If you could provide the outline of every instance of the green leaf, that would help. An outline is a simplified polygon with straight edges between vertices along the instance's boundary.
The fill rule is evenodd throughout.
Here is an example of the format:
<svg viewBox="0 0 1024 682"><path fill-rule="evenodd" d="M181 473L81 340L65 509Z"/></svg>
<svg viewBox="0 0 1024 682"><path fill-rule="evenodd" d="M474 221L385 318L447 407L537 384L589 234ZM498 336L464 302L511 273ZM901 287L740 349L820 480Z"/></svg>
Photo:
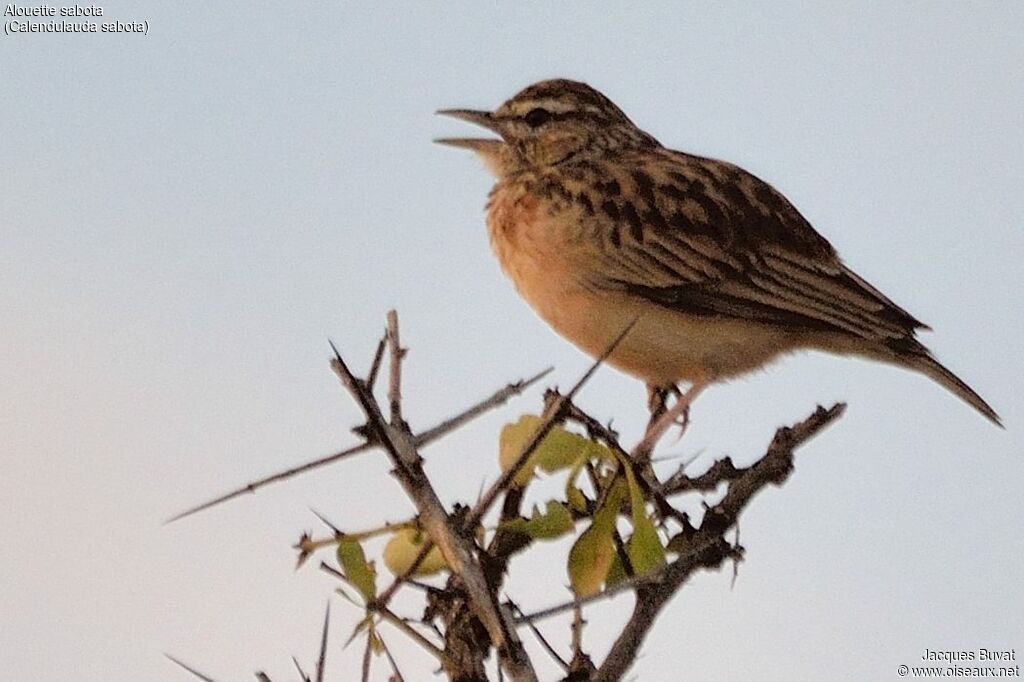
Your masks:
<svg viewBox="0 0 1024 682"><path fill-rule="evenodd" d="M618 552L616 552L606 577L605 582L606 589L613 587L624 580L628 577Z"/></svg>
<svg viewBox="0 0 1024 682"><path fill-rule="evenodd" d="M572 589L577 596L582 597L597 593L605 581L616 555L616 551L612 537L624 491L621 485L614 483L602 506L595 513L592 523L578 538L569 553L567 568Z"/></svg>
<svg viewBox="0 0 1024 682"><path fill-rule="evenodd" d="M339 543L337 549L337 557L343 573L352 585L360 592L367 603L371 602L376 596L376 573L374 565L366 560L361 544L357 541L343 538Z"/></svg>
<svg viewBox="0 0 1024 682"><path fill-rule="evenodd" d="M597 593L604 581L615 555L615 550L610 529L600 526L595 523L580 535L570 551L568 562L568 570L571 586L576 596L583 597Z"/></svg>
<svg viewBox="0 0 1024 682"><path fill-rule="evenodd" d="M384 645L382 640L381 640L374 627L371 627L368 633L370 647L374 655L378 656L384 652Z"/></svg>
<svg viewBox="0 0 1024 682"><path fill-rule="evenodd" d="M574 485L567 485L566 489L567 503L570 509L580 514L584 514L587 510L587 498L579 488Z"/></svg>
<svg viewBox="0 0 1024 682"><path fill-rule="evenodd" d="M559 537L572 531L575 527L572 516L566 505L555 500L551 500L547 502L544 514L535 506L529 519L519 518L502 523L502 527L508 530L530 536L535 539L551 539Z"/></svg>
<svg viewBox="0 0 1024 682"><path fill-rule="evenodd" d="M666 563L665 551L655 526L647 516L642 514L639 519L634 513L633 523L634 529L626 547L630 562L636 575L644 575L653 571L662 566Z"/></svg>
<svg viewBox="0 0 1024 682"><path fill-rule="evenodd" d="M561 427L554 426L534 450L527 462L519 471L513 482L519 487L525 486L532 477L536 468L551 473L572 467L580 460L591 457L614 458L612 452L606 447L580 435L571 432ZM499 442L499 462L503 471L511 467L542 422L542 418L536 415L524 415L516 422L505 425L502 430Z"/></svg>
<svg viewBox="0 0 1024 682"><path fill-rule="evenodd" d="M665 552L655 526L646 513L646 501L633 469L632 462L622 461L622 468L625 472L629 490L633 533L628 542L626 549L635 575L644 575L666 564Z"/></svg>
<svg viewBox="0 0 1024 682"><path fill-rule="evenodd" d="M579 514L585 514L587 511L587 498L575 483L583 468L588 463L588 456L582 455L573 464L569 472L566 482L566 498L571 508Z"/></svg>

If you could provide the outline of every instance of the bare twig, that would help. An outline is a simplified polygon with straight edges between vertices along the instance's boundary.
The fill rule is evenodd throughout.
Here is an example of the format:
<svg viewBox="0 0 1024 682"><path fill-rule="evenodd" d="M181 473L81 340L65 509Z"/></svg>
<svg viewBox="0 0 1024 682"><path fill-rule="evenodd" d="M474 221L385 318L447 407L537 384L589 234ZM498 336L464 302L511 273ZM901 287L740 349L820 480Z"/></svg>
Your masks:
<svg viewBox="0 0 1024 682"><path fill-rule="evenodd" d="M510 383L487 398L451 418L447 419L417 435L416 440L417 446L423 448L481 415L505 403L509 399L518 395L553 371L553 367L549 367L527 379Z"/></svg>
<svg viewBox="0 0 1024 682"><path fill-rule="evenodd" d="M535 624L528 620L526 623L540 644L556 663L565 671L569 672L569 663L565 661L543 635ZM522 610L516 604L509 602L512 607L513 611L521 616L524 615Z"/></svg>
<svg viewBox="0 0 1024 682"><path fill-rule="evenodd" d="M213 678L206 676L169 654L165 653L165 657L197 678L206 682L216 682Z"/></svg>
<svg viewBox="0 0 1024 682"><path fill-rule="evenodd" d="M367 375L367 385L371 391L374 389L387 341L388 337L386 332L379 341L372 361L370 369Z"/></svg>
<svg viewBox="0 0 1024 682"><path fill-rule="evenodd" d="M704 473L695 477L688 476L685 472L686 465L680 466L678 470L660 486L660 492L666 496L673 495L689 491L714 491L723 481L730 481L739 477L745 471L735 467L730 457L726 457L717 461Z"/></svg>
<svg viewBox="0 0 1024 682"><path fill-rule="evenodd" d="M377 444L365 442L360 444L276 473L245 485L220 496L179 513L167 519L164 523L169 524L226 502L245 494L254 493L258 489L279 481L288 479L294 476L373 449Z"/></svg>
<svg viewBox="0 0 1024 682"><path fill-rule="evenodd" d="M583 618L582 608L577 604L573 610L573 621L571 627L571 639L572 656L569 673L565 680L589 680L596 669L590 656L583 650L582 643L583 626L587 623Z"/></svg>
<svg viewBox="0 0 1024 682"><path fill-rule="evenodd" d="M346 540L360 542L404 529L417 529L418 525L415 520L403 522L386 522L384 526L364 531L346 533L336 528L317 513L312 511L333 529L333 533L330 537L320 538L315 538L307 533L303 534L293 548L299 551L298 563L300 567L315 552L321 548L334 545L335 546Z"/></svg>
<svg viewBox="0 0 1024 682"><path fill-rule="evenodd" d="M313 682L311 677L307 674L306 674L301 665L295 656L292 656L292 662L300 676L302 682Z"/></svg>
<svg viewBox="0 0 1024 682"><path fill-rule="evenodd" d="M368 441L357 445L293 467L249 483L213 499L184 511L169 518L164 524L173 522L219 505L246 494L254 493L259 489L269 485L379 447L378 443ZM490 396L466 409L457 415L441 422L416 436L416 447L424 447L451 433L473 419L503 404L512 397L517 396L552 371L550 367L528 379L511 383L500 389Z"/></svg>
<svg viewBox="0 0 1024 682"><path fill-rule="evenodd" d="M409 625L405 620L398 616L388 608L384 607L379 607L374 610L385 620L401 631L404 634L412 639L428 653L432 655L443 665L446 663L446 656L443 650Z"/></svg>
<svg viewBox="0 0 1024 682"><path fill-rule="evenodd" d="M390 351L389 384L388 398L390 405L390 420L393 425L403 424L401 400L401 362L406 350L401 347L397 314L394 309L387 312L387 338Z"/></svg>
<svg viewBox="0 0 1024 682"><path fill-rule="evenodd" d="M380 443L395 465L394 474L419 511L421 524L440 550L451 571L460 577L464 586L473 612L487 630L493 644L504 655L503 662L513 680L536 681L536 675L514 628L506 622L494 597L489 590L481 568L473 556L474 544L450 526L448 515L421 466L414 436L402 422L391 424L385 420L373 395L367 391L365 382L354 376L336 348L332 368L359 405L367 419L367 434L374 440Z"/></svg>
<svg viewBox="0 0 1024 682"><path fill-rule="evenodd" d="M390 649L383 638L382 638L378 632L378 639L394 674L390 682L404 682L404 678L397 665L397 663L391 653Z"/></svg>
<svg viewBox="0 0 1024 682"><path fill-rule="evenodd" d="M730 584L730 590L734 589L738 576L739 568L739 560L734 558L733 563L733 572ZM733 542L733 546L737 548L741 548L740 539L740 524L738 518L735 524L735 532Z"/></svg>
<svg viewBox="0 0 1024 682"><path fill-rule="evenodd" d="M372 627L367 629L366 644L362 660L362 674L361 678L362 682L369 682L369 677L371 669L372 653L372 645L374 633L373 633Z"/></svg>
<svg viewBox="0 0 1024 682"><path fill-rule="evenodd" d="M582 609L577 602L573 609L573 621L571 627L571 647L573 655L573 660L578 659L582 654L582 639L583 629L586 623L583 618Z"/></svg>

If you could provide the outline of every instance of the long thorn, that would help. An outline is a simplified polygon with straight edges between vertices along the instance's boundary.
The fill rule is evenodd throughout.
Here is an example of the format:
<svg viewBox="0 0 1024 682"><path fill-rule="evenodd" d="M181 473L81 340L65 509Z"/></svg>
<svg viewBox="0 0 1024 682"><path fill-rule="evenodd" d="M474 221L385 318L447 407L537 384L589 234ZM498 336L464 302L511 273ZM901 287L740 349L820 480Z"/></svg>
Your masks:
<svg viewBox="0 0 1024 682"><path fill-rule="evenodd" d="M372 449L376 447L375 443L365 442L350 448L307 462L247 484L209 501L196 506L169 518L163 523L168 524L179 520L249 493L255 493L257 489L265 486L326 465Z"/></svg>
<svg viewBox="0 0 1024 682"><path fill-rule="evenodd" d="M537 626L531 621L524 621L539 642L546 651L552 658L565 672L569 672L569 663L565 661L543 635ZM514 612L521 616L526 615L518 605L510 602Z"/></svg>
<svg viewBox="0 0 1024 682"><path fill-rule="evenodd" d="M323 625L320 650L316 670L316 682L323 682L325 671L326 655L328 639L330 612L330 600L327 603Z"/></svg>
<svg viewBox="0 0 1024 682"><path fill-rule="evenodd" d="M447 661L447 655L444 650L439 647L413 628L404 620L389 609L385 607L375 609L378 614L387 622L396 628L415 642L422 648L436 658L440 663L445 664Z"/></svg>
<svg viewBox="0 0 1024 682"><path fill-rule="evenodd" d="M204 682L216 682L213 678L206 676L169 654L165 653L164 656L174 663Z"/></svg>
<svg viewBox="0 0 1024 682"><path fill-rule="evenodd" d="M383 638L382 638L378 632L378 639L391 666L394 675L392 679L395 682L405 682L404 676L401 673L394 658L391 653L389 648Z"/></svg>
<svg viewBox="0 0 1024 682"><path fill-rule="evenodd" d="M328 526L333 533L337 536L343 535L342 531L325 517L314 509L310 508L310 511L323 523Z"/></svg>
<svg viewBox="0 0 1024 682"><path fill-rule="evenodd" d="M163 523L168 524L219 505L246 494L254 493L260 488L333 463L378 447L377 443L365 442L360 444L293 467L252 482L173 516ZM528 379L508 384L487 398L473 405L454 417L445 420L419 434L416 438L417 446L423 447L445 436L480 415L503 404L510 398L519 394L537 382L552 371L550 367Z"/></svg>
<svg viewBox="0 0 1024 682"><path fill-rule="evenodd" d="M371 670L372 639L373 635L372 626L367 629L367 640L362 661L362 671L361 682L369 682L369 677Z"/></svg>
<svg viewBox="0 0 1024 682"><path fill-rule="evenodd" d="M297 670L303 682L312 682L312 679L305 673L296 657L292 655L293 664Z"/></svg>
<svg viewBox="0 0 1024 682"><path fill-rule="evenodd" d="M373 391L380 367L387 341L387 334L385 334L378 343L367 378L367 386Z"/></svg>

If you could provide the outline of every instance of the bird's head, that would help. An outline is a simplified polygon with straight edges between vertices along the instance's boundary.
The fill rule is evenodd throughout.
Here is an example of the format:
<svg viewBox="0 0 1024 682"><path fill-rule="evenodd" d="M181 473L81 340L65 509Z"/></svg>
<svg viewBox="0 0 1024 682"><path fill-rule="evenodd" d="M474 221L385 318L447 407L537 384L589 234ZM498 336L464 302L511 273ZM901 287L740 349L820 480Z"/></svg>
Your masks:
<svg viewBox="0 0 1024 682"><path fill-rule="evenodd" d="M467 109L445 109L438 113L475 123L496 133L501 139L473 138L441 138L438 143L470 149L479 154L498 178L521 170L554 166L588 157L605 155L627 149L657 146L656 140L635 126L617 106L601 93L584 83L561 79L538 82L522 90L493 112Z"/></svg>

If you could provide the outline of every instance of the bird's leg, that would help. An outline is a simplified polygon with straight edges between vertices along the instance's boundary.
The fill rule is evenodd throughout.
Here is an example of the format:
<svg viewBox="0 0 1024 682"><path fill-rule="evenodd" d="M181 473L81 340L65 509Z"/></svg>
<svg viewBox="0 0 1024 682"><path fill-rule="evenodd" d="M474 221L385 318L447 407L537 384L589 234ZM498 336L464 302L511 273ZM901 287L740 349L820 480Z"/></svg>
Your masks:
<svg viewBox="0 0 1024 682"><path fill-rule="evenodd" d="M677 438L677 442L682 438L689 424L689 414L690 416L689 404L687 404L681 415L676 419L674 423L679 426L679 432ZM675 397L677 401L683 397L683 392L679 389L678 385L674 385L667 391Z"/></svg>
<svg viewBox="0 0 1024 682"><path fill-rule="evenodd" d="M684 395L678 385L658 386L647 384L648 396L648 405L650 416L647 429L651 429L660 417L667 410L668 398L670 394L678 400ZM684 434L689 423L689 411L688 406L674 423L680 427L677 440L681 439Z"/></svg>
<svg viewBox="0 0 1024 682"><path fill-rule="evenodd" d="M658 421L661 416L668 410L668 397L671 392L679 390L673 385L667 387L647 383L648 407L650 415L646 431L650 431ZM633 452L634 458L638 461L649 465L649 462L651 453L650 448L643 448L637 447Z"/></svg>
<svg viewBox="0 0 1024 682"><path fill-rule="evenodd" d="M657 418L666 411L668 394L674 393L679 396L678 387L673 385L668 387L647 384L648 402L648 408L651 415L649 425L654 423Z"/></svg>
<svg viewBox="0 0 1024 682"><path fill-rule="evenodd" d="M645 435L656 428L660 420L668 410L668 399L670 395L675 397L677 402L683 398L684 394L677 385L673 384L662 386L647 384L648 400L648 407L650 415ZM635 459L639 461L649 463L654 442L658 439L649 440L645 438L641 445L637 446L633 452ZM672 423L680 427L678 439L681 439L689 422L689 411L688 404L680 416L676 417Z"/></svg>
<svg viewBox="0 0 1024 682"><path fill-rule="evenodd" d="M656 417L652 414L651 422L643 438L634 450L639 453L646 453L648 458L655 444L668 429L681 418L685 429L688 419L689 408L693 401L703 390L708 385L706 381L695 381L686 392L680 395L672 406Z"/></svg>

